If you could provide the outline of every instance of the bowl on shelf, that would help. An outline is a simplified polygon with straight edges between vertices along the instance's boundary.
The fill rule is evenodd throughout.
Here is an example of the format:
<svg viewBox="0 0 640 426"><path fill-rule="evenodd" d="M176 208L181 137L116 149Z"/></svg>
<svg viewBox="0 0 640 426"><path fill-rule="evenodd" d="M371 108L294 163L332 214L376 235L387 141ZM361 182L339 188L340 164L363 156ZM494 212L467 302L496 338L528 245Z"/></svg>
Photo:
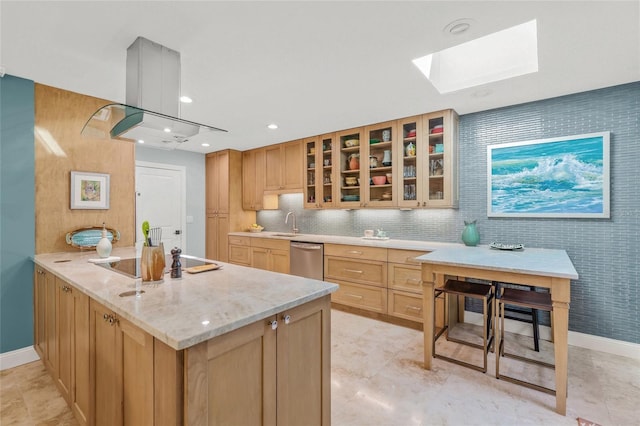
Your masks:
<svg viewBox="0 0 640 426"><path fill-rule="evenodd" d="M345 147L354 147L359 146L359 140L357 139L349 139L344 142Z"/></svg>
<svg viewBox="0 0 640 426"><path fill-rule="evenodd" d="M360 201L360 196L358 195L345 195L342 197L343 201Z"/></svg>
<svg viewBox="0 0 640 426"><path fill-rule="evenodd" d="M254 227L254 226L249 227L249 232L256 233L262 232L261 231L265 228L259 225Z"/></svg>
<svg viewBox="0 0 640 426"><path fill-rule="evenodd" d="M391 200L392 198L392 193L390 192L384 192L381 197L383 201L384 200Z"/></svg>
<svg viewBox="0 0 640 426"><path fill-rule="evenodd" d="M435 125L430 131L431 135L432 134L442 133L443 131L443 125Z"/></svg>
<svg viewBox="0 0 640 426"><path fill-rule="evenodd" d="M374 185L382 185L386 183L387 179L387 177L385 176L372 176L372 180Z"/></svg>
<svg viewBox="0 0 640 426"><path fill-rule="evenodd" d="M387 173L386 176L387 181L390 185L392 182L392 173Z"/></svg>
<svg viewBox="0 0 640 426"><path fill-rule="evenodd" d="M358 181L356 177L348 176L350 177L345 177L345 185L348 186L354 186L357 184L357 180Z"/></svg>
<svg viewBox="0 0 640 426"><path fill-rule="evenodd" d="M377 139L373 138L375 139L370 139L370 144L376 144L381 142L381 140L379 139Z"/></svg>

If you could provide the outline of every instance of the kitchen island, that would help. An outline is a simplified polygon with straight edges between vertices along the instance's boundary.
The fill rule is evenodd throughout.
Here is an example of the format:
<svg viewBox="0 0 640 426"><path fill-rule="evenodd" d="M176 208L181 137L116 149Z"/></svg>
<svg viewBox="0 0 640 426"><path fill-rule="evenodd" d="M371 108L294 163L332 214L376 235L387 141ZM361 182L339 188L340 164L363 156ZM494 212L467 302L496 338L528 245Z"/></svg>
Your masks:
<svg viewBox="0 0 640 426"><path fill-rule="evenodd" d="M424 306L434 306L434 288L444 286L446 276L450 276L520 284L545 288L549 289L553 304L553 335L555 362L556 410L561 416L566 414L568 347L568 312L570 300L570 281L579 277L565 250L532 248L512 251L495 250L487 246L467 247L461 245L457 247L443 248L417 258L422 264L422 274ZM433 351L434 325L433 310L424 310L424 367L431 370Z"/></svg>
<svg viewBox="0 0 640 426"><path fill-rule="evenodd" d="M148 284L87 262L97 257L95 252L42 254L35 256L36 274L34 295L36 348L81 424L330 424L330 295L339 286L325 282L222 263L220 269L198 274L183 273L181 279L172 279L168 273L161 284ZM126 258L135 257L135 248L116 248L111 255Z"/></svg>

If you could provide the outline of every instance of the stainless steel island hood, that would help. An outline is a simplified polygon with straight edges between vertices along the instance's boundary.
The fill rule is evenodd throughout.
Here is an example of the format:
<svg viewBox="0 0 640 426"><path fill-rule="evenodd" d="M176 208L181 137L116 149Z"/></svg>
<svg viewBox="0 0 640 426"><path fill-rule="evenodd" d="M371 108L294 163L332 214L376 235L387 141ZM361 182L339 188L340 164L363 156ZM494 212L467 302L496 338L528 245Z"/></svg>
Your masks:
<svg viewBox="0 0 640 426"><path fill-rule="evenodd" d="M83 128L81 134L88 136L133 141L144 141L145 145L167 149L173 149L179 145L209 132L227 131L216 127L201 124L179 118L180 112L180 54L159 44L139 36L127 50L126 99L127 104L114 103L103 106L92 115Z"/></svg>

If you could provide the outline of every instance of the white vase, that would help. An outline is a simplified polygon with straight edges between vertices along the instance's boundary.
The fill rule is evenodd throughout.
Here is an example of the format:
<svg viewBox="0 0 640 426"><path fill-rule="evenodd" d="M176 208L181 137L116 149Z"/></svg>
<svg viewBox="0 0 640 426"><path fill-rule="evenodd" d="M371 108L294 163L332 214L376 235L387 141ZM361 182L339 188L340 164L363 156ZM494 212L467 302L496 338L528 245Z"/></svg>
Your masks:
<svg viewBox="0 0 640 426"><path fill-rule="evenodd" d="M112 249L112 245L107 237L107 233L106 229L102 229L102 237L96 246L96 250L98 255L102 258L106 258L110 256Z"/></svg>

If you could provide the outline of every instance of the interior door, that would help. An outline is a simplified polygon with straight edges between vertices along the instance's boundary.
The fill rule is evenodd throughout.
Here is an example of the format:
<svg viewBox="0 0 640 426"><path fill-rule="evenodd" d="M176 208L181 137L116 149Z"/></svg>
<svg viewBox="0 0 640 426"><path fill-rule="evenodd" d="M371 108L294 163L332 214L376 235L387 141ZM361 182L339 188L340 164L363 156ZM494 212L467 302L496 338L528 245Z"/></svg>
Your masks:
<svg viewBox="0 0 640 426"><path fill-rule="evenodd" d="M166 252L170 252L173 247L180 247L183 253L188 253L186 245L186 218L185 169L179 166L136 162L136 247L142 246L143 242L141 227L145 220L149 222L151 228L160 227L162 231L162 241Z"/></svg>

